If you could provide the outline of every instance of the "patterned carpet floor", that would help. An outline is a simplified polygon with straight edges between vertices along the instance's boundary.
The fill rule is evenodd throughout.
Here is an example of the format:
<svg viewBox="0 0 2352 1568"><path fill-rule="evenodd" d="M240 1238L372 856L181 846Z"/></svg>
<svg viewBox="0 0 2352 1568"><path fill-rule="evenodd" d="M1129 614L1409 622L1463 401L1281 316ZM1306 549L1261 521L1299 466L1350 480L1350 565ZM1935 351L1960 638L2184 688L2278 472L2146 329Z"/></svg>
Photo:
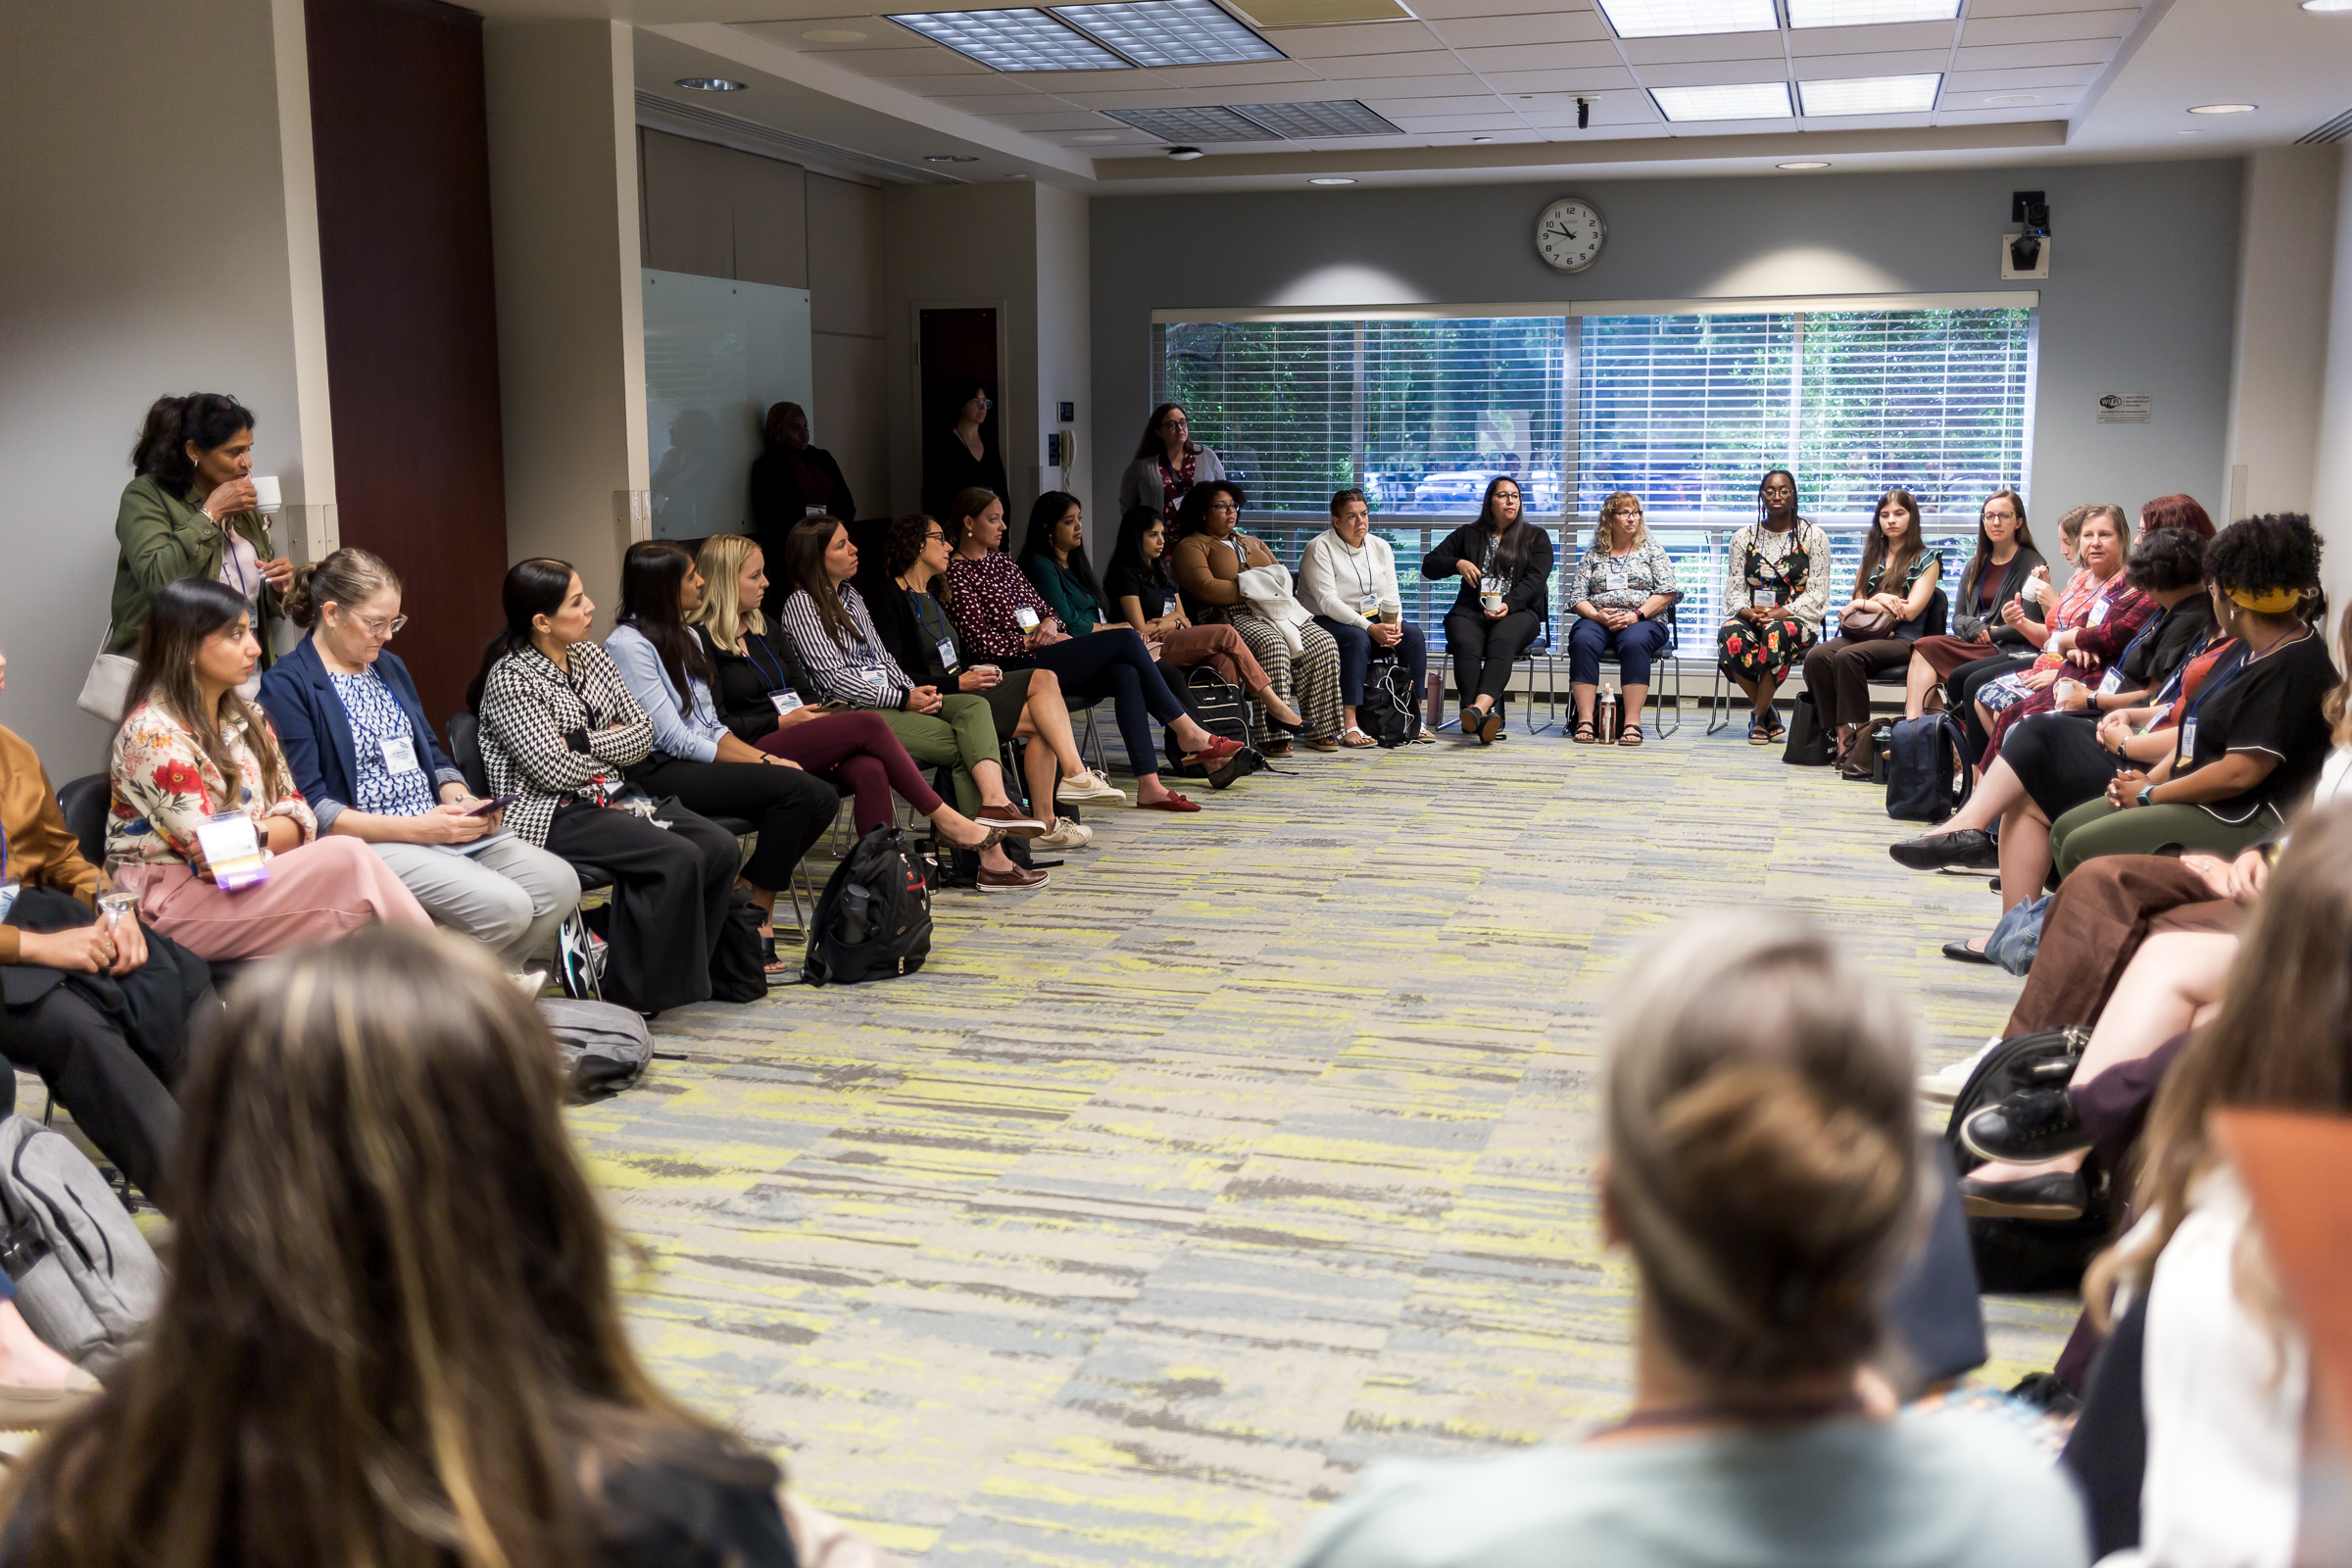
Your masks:
<svg viewBox="0 0 2352 1568"><path fill-rule="evenodd" d="M573 1127L644 1260L628 1288L639 1343L669 1387L779 1453L803 1494L910 1559L937 1565L1279 1564L1309 1518L1381 1455L1471 1454L1561 1436L1623 1412L1629 1393L1630 1273L1599 1248L1586 1173L1595 1146L1596 1030L1629 958L1670 922L1736 904L1815 919L1914 1004L1932 1065L1960 1056L1999 1027L2019 981L1938 956L1942 941L1990 924L1984 882L1895 868L1879 793L1689 725L1638 752L1573 746L1555 734L1298 759L1177 816L1114 808L1038 895L943 895L932 961L917 977L664 1015L645 1085L573 1113ZM2074 1313L2072 1298L1990 1299L1995 1386L2049 1364Z"/></svg>

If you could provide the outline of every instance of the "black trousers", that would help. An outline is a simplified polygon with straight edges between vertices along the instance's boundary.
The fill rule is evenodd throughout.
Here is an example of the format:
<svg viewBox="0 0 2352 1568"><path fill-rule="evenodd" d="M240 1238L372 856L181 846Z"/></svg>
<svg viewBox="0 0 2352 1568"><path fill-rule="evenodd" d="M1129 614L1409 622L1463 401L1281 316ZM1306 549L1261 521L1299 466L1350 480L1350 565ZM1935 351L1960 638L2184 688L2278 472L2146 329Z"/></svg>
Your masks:
<svg viewBox="0 0 2352 1568"><path fill-rule="evenodd" d="M1514 611L1493 621L1480 612L1456 610L1448 612L1443 622L1448 650L1452 658L1459 705L1468 708L1479 695L1499 702L1508 683L1514 659L1534 642L1542 620L1533 611Z"/></svg>
<svg viewBox="0 0 2352 1568"><path fill-rule="evenodd" d="M737 838L673 800L658 800L657 815L672 824L667 829L628 811L577 804L559 808L549 828L545 847L570 863L610 875L613 880L606 937L610 947L605 981L607 1000L649 1014L710 999L712 993L710 966L725 920L740 857Z"/></svg>
<svg viewBox="0 0 2352 1568"><path fill-rule="evenodd" d="M1984 761L1990 740L1974 710L1978 687L2002 675L2027 668L2034 662L2035 655L2030 652L2025 654L2001 653L1958 666L1944 681L1948 710L1962 726L1972 761Z"/></svg>
<svg viewBox="0 0 2352 1568"><path fill-rule="evenodd" d="M190 1028L197 1015L213 1006L210 968L203 960L150 929L147 963L123 977L73 974L24 964L0 971L0 1051L11 1065L35 1072L94 1145L160 1209L171 1210L165 1186L179 1128L179 1112L170 1090L183 1071ZM53 931L87 927L93 913L62 892L35 888L21 894L9 921L25 931ZM14 1072L0 1072L0 1115L15 1108Z"/></svg>
<svg viewBox="0 0 2352 1568"><path fill-rule="evenodd" d="M2097 741L2095 721L2070 713L2046 712L2030 715L2009 728L2000 752L2036 807L2053 822L2066 811L2103 795L2117 773L2130 764L2106 751Z"/></svg>
<svg viewBox="0 0 2352 1568"><path fill-rule="evenodd" d="M758 763L682 760L658 753L629 776L651 796L674 798L689 810L706 817L735 817L753 822L759 842L741 874L755 887L765 892L783 891L801 858L832 825L840 807L839 791L815 775L800 769Z"/></svg>

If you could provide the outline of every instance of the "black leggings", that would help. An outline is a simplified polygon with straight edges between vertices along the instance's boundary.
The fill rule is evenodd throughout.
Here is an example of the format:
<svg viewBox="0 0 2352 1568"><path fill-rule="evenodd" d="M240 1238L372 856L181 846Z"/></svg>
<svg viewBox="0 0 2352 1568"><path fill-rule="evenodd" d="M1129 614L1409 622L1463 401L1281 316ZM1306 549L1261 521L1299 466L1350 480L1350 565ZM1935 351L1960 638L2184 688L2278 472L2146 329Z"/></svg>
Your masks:
<svg viewBox="0 0 2352 1568"><path fill-rule="evenodd" d="M752 822L759 839L742 875L754 887L768 893L783 891L802 858L831 826L839 810L840 795L833 786L806 770L769 764L677 760L656 752L647 762L630 771L630 779L654 797L672 796L690 810L705 817L736 817Z"/></svg>
<svg viewBox="0 0 2352 1568"><path fill-rule="evenodd" d="M1498 619L1490 619L1482 612L1455 609L1445 616L1443 623L1455 673L1455 687L1459 706L1469 707L1479 695L1497 703L1501 700L1516 658L1535 641L1542 618L1533 611L1512 611Z"/></svg>
<svg viewBox="0 0 2352 1568"><path fill-rule="evenodd" d="M2002 675L2027 668L2034 662L2035 654L2001 653L1961 665L1945 678L1946 710L1961 723L1972 763L1984 760L1990 741L1976 713L1976 694L1982 685Z"/></svg>
<svg viewBox="0 0 2352 1568"><path fill-rule="evenodd" d="M2117 773L2130 764L2106 751L2096 739L2096 724L2091 717L2054 712L2032 714L2009 728L1999 756L2010 764L2024 789L2048 821L2055 822L2063 812L2102 796Z"/></svg>
<svg viewBox="0 0 2352 1568"><path fill-rule="evenodd" d="M1143 639L1131 626L1099 630L1032 651L1033 663L1055 672L1065 697L1080 704L1111 698L1117 723L1132 768L1141 776L1159 771L1158 754L1151 719L1170 726L1186 712L1151 660Z"/></svg>
<svg viewBox="0 0 2352 1568"><path fill-rule="evenodd" d="M657 801L657 815L672 824L668 829L626 810L576 804L560 808L549 828L544 847L580 869L598 871L614 879L606 934L609 948L604 984L606 999L648 1014L710 999L710 965L724 927L741 854L736 837L671 800Z"/></svg>

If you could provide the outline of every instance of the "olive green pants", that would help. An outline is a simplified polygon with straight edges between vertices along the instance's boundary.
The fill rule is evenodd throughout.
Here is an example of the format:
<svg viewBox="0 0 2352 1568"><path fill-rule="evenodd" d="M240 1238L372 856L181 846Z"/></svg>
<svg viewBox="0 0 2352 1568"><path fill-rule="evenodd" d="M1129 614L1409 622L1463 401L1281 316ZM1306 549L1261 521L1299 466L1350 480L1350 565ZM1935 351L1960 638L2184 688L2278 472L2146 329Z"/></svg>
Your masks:
<svg viewBox="0 0 2352 1568"><path fill-rule="evenodd" d="M975 693L945 694L942 709L936 715L894 710L877 710L912 759L928 767L952 766L956 807L966 817L976 814L983 801L971 771L975 763L1001 763L1001 748L988 699Z"/></svg>
<svg viewBox="0 0 2352 1568"><path fill-rule="evenodd" d="M2195 805L2161 804L2118 809L2102 796L2064 811L2050 826L2050 846L2056 872L2062 880L2087 859L2102 856L2158 854L2173 851L2200 851L2229 858L2270 834L2278 821L2268 809L2257 811L2244 823L2228 823Z"/></svg>

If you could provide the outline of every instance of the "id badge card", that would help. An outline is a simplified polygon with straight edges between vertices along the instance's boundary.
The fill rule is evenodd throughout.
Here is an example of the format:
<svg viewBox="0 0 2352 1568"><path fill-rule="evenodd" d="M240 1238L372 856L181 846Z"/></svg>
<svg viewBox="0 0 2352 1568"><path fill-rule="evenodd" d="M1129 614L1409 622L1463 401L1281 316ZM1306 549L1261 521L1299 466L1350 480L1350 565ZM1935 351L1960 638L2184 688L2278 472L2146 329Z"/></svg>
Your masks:
<svg viewBox="0 0 2352 1568"><path fill-rule="evenodd" d="M1602 577L1603 592L1615 594L1625 592L1627 584L1627 575L1622 565L1603 570Z"/></svg>
<svg viewBox="0 0 2352 1568"><path fill-rule="evenodd" d="M805 706L805 701L796 691L787 691L770 692L768 696L779 716L790 714Z"/></svg>
<svg viewBox="0 0 2352 1568"><path fill-rule="evenodd" d="M1779 609L1778 590L1762 588L1751 590L1751 603L1754 609Z"/></svg>
<svg viewBox="0 0 2352 1568"><path fill-rule="evenodd" d="M1040 618L1035 610L1023 604L1014 610L1014 618L1023 631L1030 631L1036 629L1040 623Z"/></svg>
<svg viewBox="0 0 2352 1568"><path fill-rule="evenodd" d="M2110 668L2103 677L2097 689L2098 693L2103 696L2112 696L2121 690L2122 675L2119 669Z"/></svg>
<svg viewBox="0 0 2352 1568"><path fill-rule="evenodd" d="M859 678L869 687L879 694L886 689L886 679L880 666L868 665L862 667L859 672Z"/></svg>
<svg viewBox="0 0 2352 1568"><path fill-rule="evenodd" d="M2102 624L2106 616L2109 606L2109 602L2103 599L2093 603L2088 613L2086 624L2094 627Z"/></svg>
<svg viewBox="0 0 2352 1568"><path fill-rule="evenodd" d="M1359 612L1367 616L1373 616L1379 609L1379 599L1377 594L1368 593L1359 596L1358 605Z"/></svg>
<svg viewBox="0 0 2352 1568"><path fill-rule="evenodd" d="M196 832L201 851L214 875L215 883L222 892L233 892L268 881L268 871L255 822L242 812L220 813L197 825Z"/></svg>
<svg viewBox="0 0 2352 1568"><path fill-rule="evenodd" d="M2186 764L2193 758L2198 720L2192 715L2181 725L2179 758L2180 763Z"/></svg>
<svg viewBox="0 0 2352 1568"><path fill-rule="evenodd" d="M939 661L943 669L954 671L957 664L956 651L954 641L950 638L940 638L936 644Z"/></svg>
<svg viewBox="0 0 2352 1568"><path fill-rule="evenodd" d="M805 504L805 517L828 514L826 506L814 504Z"/></svg>
<svg viewBox="0 0 2352 1568"><path fill-rule="evenodd" d="M421 770L413 737L404 733L400 736L379 739L378 745L385 766L390 773L397 775L415 773Z"/></svg>
<svg viewBox="0 0 2352 1568"><path fill-rule="evenodd" d="M0 921L5 921L19 896L21 884L17 881L12 879L0 884Z"/></svg>

